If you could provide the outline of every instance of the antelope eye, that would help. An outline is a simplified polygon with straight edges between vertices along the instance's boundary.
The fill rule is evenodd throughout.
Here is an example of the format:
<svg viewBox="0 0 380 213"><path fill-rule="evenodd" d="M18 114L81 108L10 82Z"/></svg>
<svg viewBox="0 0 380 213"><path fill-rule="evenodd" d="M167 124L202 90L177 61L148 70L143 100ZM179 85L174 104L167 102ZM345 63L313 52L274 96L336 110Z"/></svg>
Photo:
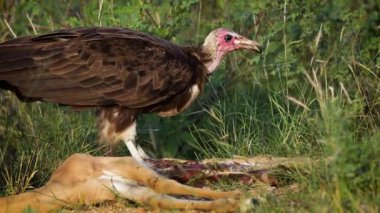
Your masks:
<svg viewBox="0 0 380 213"><path fill-rule="evenodd" d="M225 35L224 39L226 42L230 42L232 39L232 35L228 34L226 35Z"/></svg>

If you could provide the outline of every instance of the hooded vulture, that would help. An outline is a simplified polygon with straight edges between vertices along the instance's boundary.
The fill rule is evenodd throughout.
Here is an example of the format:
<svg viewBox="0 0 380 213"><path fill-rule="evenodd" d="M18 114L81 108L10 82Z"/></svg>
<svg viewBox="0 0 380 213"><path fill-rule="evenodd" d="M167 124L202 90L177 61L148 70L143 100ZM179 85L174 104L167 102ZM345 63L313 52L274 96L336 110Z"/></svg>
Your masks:
<svg viewBox="0 0 380 213"><path fill-rule="evenodd" d="M221 28L214 30L207 36L203 44L198 47L189 47L179 46L163 39L137 31L121 28L94 27L56 31L45 35L21 37L0 44L0 88L13 91L21 101L45 101L75 107L96 107L100 109L98 126L100 140L112 145L121 140L125 142L131 153L137 160L142 161L143 152L135 148L134 140L136 133L136 119L140 113L156 113L161 116L173 116L185 110L196 98L203 89L208 77L217 67L226 54L235 50L246 49L261 52L261 48L257 42L248 39L230 30Z"/></svg>

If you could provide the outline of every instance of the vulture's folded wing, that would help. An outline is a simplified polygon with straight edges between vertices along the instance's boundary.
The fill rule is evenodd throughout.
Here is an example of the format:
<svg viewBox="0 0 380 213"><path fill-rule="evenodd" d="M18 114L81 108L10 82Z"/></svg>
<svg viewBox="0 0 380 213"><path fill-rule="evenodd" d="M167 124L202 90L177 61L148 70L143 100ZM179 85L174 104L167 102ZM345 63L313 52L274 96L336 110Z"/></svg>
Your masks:
<svg viewBox="0 0 380 213"><path fill-rule="evenodd" d="M27 37L16 39L0 44L0 87L11 89L20 97L24 99L49 101L66 105L79 106L97 106L120 105L132 108L145 107L162 102L188 89L194 77L192 61L179 47L165 40L134 31L118 28L91 28L62 31L35 37Z"/></svg>

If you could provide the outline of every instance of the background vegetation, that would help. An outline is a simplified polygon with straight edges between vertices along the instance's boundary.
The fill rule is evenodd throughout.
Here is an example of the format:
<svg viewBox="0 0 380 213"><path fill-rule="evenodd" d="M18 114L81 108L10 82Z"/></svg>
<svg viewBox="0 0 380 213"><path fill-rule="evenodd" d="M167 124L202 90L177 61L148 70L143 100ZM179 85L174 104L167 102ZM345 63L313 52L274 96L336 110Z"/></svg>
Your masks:
<svg viewBox="0 0 380 213"><path fill-rule="evenodd" d="M257 207L257 211L298 211L329 212L344 211L379 212L380 200L380 56L380 3L375 0L351 0L237 1L201 1L197 0L175 1L145 0L123 1L102 0L96 1L65 0L57 1L0 0L0 40L4 41L17 36L39 34L63 28L94 26L118 26L136 29L168 39L178 44L189 45L201 44L205 36L214 28L227 27L258 41L263 45L264 52L261 56L246 52L238 52L230 55L212 77L202 97L187 112L172 118L160 118L149 114L138 121L138 141L149 152L157 157L200 158L247 156L262 154L281 156L307 156L317 159L330 158L329 163L318 164L305 173L290 170L284 175L301 184L299 190L282 196L266 196L263 204ZM74 152L85 152L103 156L104 152L97 144L96 120L94 111L75 112L71 109L47 103L21 103L9 92L0 92L0 194L7 195L18 193L43 184L57 165ZM129 152L121 145L119 155L125 155Z"/></svg>

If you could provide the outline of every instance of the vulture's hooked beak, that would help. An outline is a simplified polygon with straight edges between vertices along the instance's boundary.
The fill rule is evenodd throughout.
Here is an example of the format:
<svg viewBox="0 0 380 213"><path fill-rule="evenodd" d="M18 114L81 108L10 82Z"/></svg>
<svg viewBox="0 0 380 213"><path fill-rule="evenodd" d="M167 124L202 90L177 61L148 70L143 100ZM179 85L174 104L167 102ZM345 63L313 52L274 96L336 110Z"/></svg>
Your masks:
<svg viewBox="0 0 380 213"><path fill-rule="evenodd" d="M238 50L239 49L245 49L252 50L258 53L261 53L262 51L262 49L259 43L255 41L249 39L242 36L240 37L239 37L235 40L235 44Z"/></svg>

